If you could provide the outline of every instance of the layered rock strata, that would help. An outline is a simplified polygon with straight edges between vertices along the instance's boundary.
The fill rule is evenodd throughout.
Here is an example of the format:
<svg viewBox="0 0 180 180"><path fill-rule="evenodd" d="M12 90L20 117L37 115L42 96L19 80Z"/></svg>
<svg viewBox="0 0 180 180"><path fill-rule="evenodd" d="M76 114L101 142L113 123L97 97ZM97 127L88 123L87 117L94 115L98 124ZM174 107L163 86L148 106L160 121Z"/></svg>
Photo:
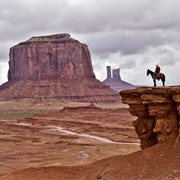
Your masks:
<svg viewBox="0 0 180 180"><path fill-rule="evenodd" d="M35 102L48 101L52 99L55 99L63 102L70 101L76 102L105 103L116 103L121 102L121 99L117 93L99 81L95 79L79 79L81 80L72 81L68 80L64 81L63 80L59 81L55 80L48 80L34 81L30 80L18 81L9 81L0 86L0 100L11 100L16 99L31 98L35 100Z"/></svg>
<svg viewBox="0 0 180 180"><path fill-rule="evenodd" d="M8 82L4 83L0 88L0 100L7 100L17 98L54 98L62 100L88 102L110 102L108 103L120 102L121 100L117 92L113 90L108 86L96 79L94 73L89 50L87 45L80 42L70 37L70 34L56 34L54 35L33 37L26 41L14 46L10 49L9 60Z"/></svg>
<svg viewBox="0 0 180 180"><path fill-rule="evenodd" d="M94 78L95 76L94 74L89 51L87 45L83 44L78 41L71 38L69 34L58 34L56 35L33 37L26 41L22 42L15 46L10 49L10 56L9 65L8 80L32 80L55 79L77 79L86 77L89 78Z"/></svg>
<svg viewBox="0 0 180 180"><path fill-rule="evenodd" d="M141 142L141 148L143 149L155 145L155 144L167 141L175 141L180 144L180 86L176 87L158 87L154 88L150 87L144 87L138 88L131 90L124 90L120 92L122 98L122 102L129 105L129 112L133 115L139 117L133 123L136 132Z"/></svg>

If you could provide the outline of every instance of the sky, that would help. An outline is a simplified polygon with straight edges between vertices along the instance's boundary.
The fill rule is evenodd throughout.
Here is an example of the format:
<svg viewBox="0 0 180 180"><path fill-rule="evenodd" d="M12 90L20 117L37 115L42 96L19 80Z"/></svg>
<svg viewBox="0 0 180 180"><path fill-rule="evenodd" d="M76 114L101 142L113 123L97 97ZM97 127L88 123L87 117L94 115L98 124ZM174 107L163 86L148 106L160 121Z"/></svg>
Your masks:
<svg viewBox="0 0 180 180"><path fill-rule="evenodd" d="M146 75L147 69L155 70L156 63L160 66L162 71L166 76L166 85L171 86L180 84L180 10L180 0L103 0L48 0L0 0L0 85L7 81L7 77L9 56L9 49L13 46L34 36L39 36L65 33L69 33L72 38L88 45L95 75L98 80L103 81L107 78L106 66L111 66L111 69L115 69L120 68L121 79L135 85L144 85L150 86L154 84L151 77ZM162 85L162 82L157 82L158 87Z"/></svg>

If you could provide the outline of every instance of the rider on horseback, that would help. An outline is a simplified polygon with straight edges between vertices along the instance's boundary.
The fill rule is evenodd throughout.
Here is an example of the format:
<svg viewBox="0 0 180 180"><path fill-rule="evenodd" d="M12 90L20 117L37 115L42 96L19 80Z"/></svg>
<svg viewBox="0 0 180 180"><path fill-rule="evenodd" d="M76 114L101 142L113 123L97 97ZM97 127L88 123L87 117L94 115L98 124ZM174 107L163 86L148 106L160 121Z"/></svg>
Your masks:
<svg viewBox="0 0 180 180"><path fill-rule="evenodd" d="M157 78L159 81L159 77L158 77L161 69L160 68L157 64L155 69L154 76L155 80Z"/></svg>

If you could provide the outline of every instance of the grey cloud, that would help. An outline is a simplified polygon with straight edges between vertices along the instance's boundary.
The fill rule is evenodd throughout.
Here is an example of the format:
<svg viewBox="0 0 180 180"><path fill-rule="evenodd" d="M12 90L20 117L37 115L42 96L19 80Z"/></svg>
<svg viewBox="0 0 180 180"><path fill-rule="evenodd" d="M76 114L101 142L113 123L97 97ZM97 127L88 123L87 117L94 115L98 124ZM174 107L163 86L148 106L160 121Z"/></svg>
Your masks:
<svg viewBox="0 0 180 180"><path fill-rule="evenodd" d="M12 46L28 39L33 36L44 35L58 33L70 33L72 37L83 43L86 43L89 47L96 75L102 79L105 79L105 65L118 65L126 69L122 72L127 80L134 81L130 79L129 74L138 82L138 78L146 83L148 79L144 79L144 70L145 66L154 68L154 64L158 63L162 64L163 68L167 68L175 66L180 58L179 52L180 33L180 13L179 8L180 2L176 1L163 1L159 0L153 1L148 0L142 1L86 1L88 0L80 1L34 1L26 0L28 1L0 2L0 41L0 47L1 51L0 56L0 62L4 62L8 59L9 49ZM3 68L7 66L1 66L0 72L4 72ZM143 72L143 76L137 73Z"/></svg>
<svg viewBox="0 0 180 180"><path fill-rule="evenodd" d="M178 44L178 47L171 45L170 49L166 49L164 50L164 54L165 56L160 59L160 64L162 64L164 66L172 66L177 65L175 64L179 61L180 57L180 52L179 54L180 50L180 44Z"/></svg>
<svg viewBox="0 0 180 180"><path fill-rule="evenodd" d="M4 62L7 63L9 58L9 48L15 44L15 42L13 41L4 41L2 44L0 41L0 62Z"/></svg>
<svg viewBox="0 0 180 180"><path fill-rule="evenodd" d="M149 62L156 61L156 65L158 63L162 65L163 66L171 66L175 65L175 64L180 58L180 43L167 43L169 44L165 44L157 46L152 46L148 48L143 52L141 52L144 56L142 64L147 64L147 62Z"/></svg>
<svg viewBox="0 0 180 180"><path fill-rule="evenodd" d="M166 66L173 66L176 62L177 58L176 60L176 56L175 58L172 54L172 56L168 55L166 57L161 59L160 62L161 65Z"/></svg>
<svg viewBox="0 0 180 180"><path fill-rule="evenodd" d="M98 55L102 58L106 57L111 53L115 53L119 52L125 55L129 54L133 54L143 50L150 46L157 46L163 44L167 42L171 42L171 40L172 34L167 34L163 36L160 35L162 31L130 31L118 30L120 31L116 31L104 33L90 34L92 35L87 36L85 41L87 42L90 48L93 52L94 53ZM170 37L168 36L171 35Z"/></svg>
<svg viewBox="0 0 180 180"><path fill-rule="evenodd" d="M4 32L9 31L18 36L18 32L26 33L22 31L32 31L36 32L51 31L66 31L80 33L84 33L111 32L116 31L122 29L128 30L147 29L151 29L156 28L156 24L160 29L159 25L165 26L163 23L167 21L162 20L162 17L166 16L166 19L170 19L166 12L163 14L159 8L162 8L163 4L152 2L112 2L96 2L96 4L88 1L82 2L77 2L72 5L66 1L59 2L17 2L6 4L5 9L1 12L1 16L4 20L3 24ZM160 18L153 16L154 9L159 10ZM176 18L175 22L177 25L177 18ZM176 17L180 14L176 13ZM9 29L5 27L10 27ZM170 22L172 23L172 19Z"/></svg>
<svg viewBox="0 0 180 180"><path fill-rule="evenodd" d="M136 64L135 59L127 59L126 61L119 65L121 68L122 69L129 69L134 68Z"/></svg>
<svg viewBox="0 0 180 180"><path fill-rule="evenodd" d="M0 20L1 28L1 32L0 38L4 40L8 38L11 38L18 39L24 35L24 37L31 32L31 34L38 32L44 32L48 30L51 30L51 25L52 21L58 17L58 13L61 12L63 6L65 6L64 8L66 8L66 4L67 3L63 2L60 4L56 2L56 3L28 2L23 2L25 3L19 2L12 2L6 6L6 9L1 11L1 22ZM62 15L60 20L59 18L59 22L63 21ZM8 37L5 35L8 34ZM0 4L2 4L1 1ZM0 9L2 8L1 6Z"/></svg>

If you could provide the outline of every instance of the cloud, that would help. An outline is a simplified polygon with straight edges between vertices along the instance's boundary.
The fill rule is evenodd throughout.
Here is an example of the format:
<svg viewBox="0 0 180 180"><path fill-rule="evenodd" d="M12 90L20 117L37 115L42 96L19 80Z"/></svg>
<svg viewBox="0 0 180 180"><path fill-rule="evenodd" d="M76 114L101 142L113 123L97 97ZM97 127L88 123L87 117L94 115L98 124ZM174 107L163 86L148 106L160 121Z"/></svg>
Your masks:
<svg viewBox="0 0 180 180"><path fill-rule="evenodd" d="M0 66L0 84L6 81L8 67L9 49L13 46L34 36L38 36L59 33L70 33L72 38L76 39L88 45L90 51L95 74L98 79L103 80L106 78L106 66L110 65L114 68L121 68L121 78L133 84L137 84L152 85L151 78L145 76L147 68L154 69L157 63L160 65L167 76L167 84L178 84L180 81L178 74L180 66L179 60L180 56L179 50L180 44L180 13L179 8L180 2L176 1L163 1L159 0L155 1L149 0L135 1L105 1L101 0L93 1L84 0L84 1L79 0L55 1L35 0L19 1L11 0L7 1L0 1L0 40Z"/></svg>
<svg viewBox="0 0 180 180"><path fill-rule="evenodd" d="M123 69L131 69L135 67L136 63L135 59L128 59L119 66Z"/></svg>
<svg viewBox="0 0 180 180"><path fill-rule="evenodd" d="M0 61L0 68L1 66L0 71L0 83L6 82L7 80L7 74L8 64L6 63L1 63Z"/></svg>

